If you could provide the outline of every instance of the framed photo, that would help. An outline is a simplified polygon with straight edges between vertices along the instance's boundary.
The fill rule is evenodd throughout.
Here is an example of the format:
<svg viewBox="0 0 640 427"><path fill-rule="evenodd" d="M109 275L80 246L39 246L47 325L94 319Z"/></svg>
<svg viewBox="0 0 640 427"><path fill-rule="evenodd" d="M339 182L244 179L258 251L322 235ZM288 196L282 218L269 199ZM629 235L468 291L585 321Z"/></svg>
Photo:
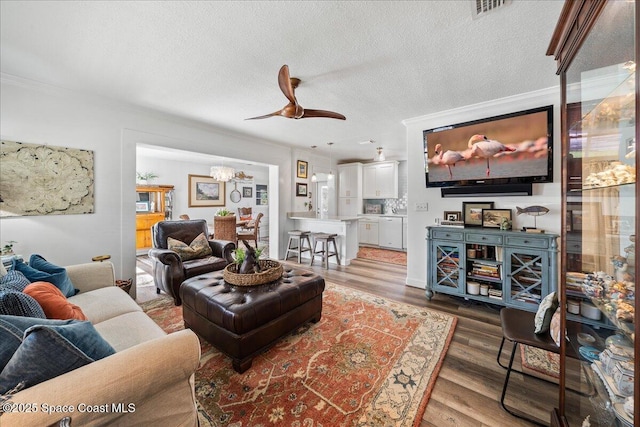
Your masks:
<svg viewBox="0 0 640 427"><path fill-rule="evenodd" d="M136 202L136 212L149 212L150 210L149 202L143 201L145 202Z"/></svg>
<svg viewBox="0 0 640 427"><path fill-rule="evenodd" d="M477 227L482 226L482 209L493 209L494 206L494 202L463 202L463 218L464 226Z"/></svg>
<svg viewBox="0 0 640 427"><path fill-rule="evenodd" d="M446 221L462 221L462 212L460 211L444 211L443 218Z"/></svg>
<svg viewBox="0 0 640 427"><path fill-rule="evenodd" d="M297 178L301 178L306 179L308 176L308 162L300 160L298 160L297 163Z"/></svg>
<svg viewBox="0 0 640 427"><path fill-rule="evenodd" d="M482 209L482 227L495 228L501 228L501 225L504 219L511 221L512 219L512 213L511 209Z"/></svg>
<svg viewBox="0 0 640 427"><path fill-rule="evenodd" d="M189 174L188 177L189 182L188 189L189 187L188 207L211 207L224 206L226 201L225 194L225 183L220 181L215 181L210 176L196 175Z"/></svg>
<svg viewBox="0 0 640 427"><path fill-rule="evenodd" d="M253 188L251 187L243 187L243 197L245 198L249 198L253 197Z"/></svg>
<svg viewBox="0 0 640 427"><path fill-rule="evenodd" d="M307 196L307 184L303 183L296 183L296 196L298 197L303 196Z"/></svg>

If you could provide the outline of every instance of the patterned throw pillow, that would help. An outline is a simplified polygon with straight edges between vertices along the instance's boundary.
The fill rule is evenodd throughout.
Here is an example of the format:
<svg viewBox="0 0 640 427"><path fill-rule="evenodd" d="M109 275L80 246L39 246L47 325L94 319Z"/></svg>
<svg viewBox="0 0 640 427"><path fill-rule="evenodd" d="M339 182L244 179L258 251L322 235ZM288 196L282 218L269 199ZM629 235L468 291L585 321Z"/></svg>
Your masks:
<svg viewBox="0 0 640 427"><path fill-rule="evenodd" d="M26 286L30 284L30 282L22 272L15 270L9 270L7 274L0 279L0 289L9 288L22 292Z"/></svg>
<svg viewBox="0 0 640 427"><path fill-rule="evenodd" d="M0 287L0 315L24 316L25 317L46 318L44 311L35 299L28 295L9 287Z"/></svg>
<svg viewBox="0 0 640 427"><path fill-rule="evenodd" d="M167 240L168 249L177 253L180 257L182 261L185 261L212 255L212 251L210 247L207 239L204 233L200 233L188 246L186 243L170 237Z"/></svg>
<svg viewBox="0 0 640 427"><path fill-rule="evenodd" d="M558 307L556 311L553 315L550 324L550 334L552 338L558 347L560 346L560 341L561 321L561 317L560 308Z"/></svg>
<svg viewBox="0 0 640 427"><path fill-rule="evenodd" d="M556 292L552 292L545 297L540 304L534 320L535 326L534 332L537 334L542 334L548 332L549 330L551 319L559 304Z"/></svg>

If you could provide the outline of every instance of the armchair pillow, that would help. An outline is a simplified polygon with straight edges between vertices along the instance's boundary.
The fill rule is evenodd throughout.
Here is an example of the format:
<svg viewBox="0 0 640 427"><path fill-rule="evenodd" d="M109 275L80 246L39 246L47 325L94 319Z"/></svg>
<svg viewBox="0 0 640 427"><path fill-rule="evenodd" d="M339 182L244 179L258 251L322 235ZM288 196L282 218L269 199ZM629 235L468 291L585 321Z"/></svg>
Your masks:
<svg viewBox="0 0 640 427"><path fill-rule="evenodd" d="M535 327L534 333L539 334L548 333L552 317L557 308L558 308L559 304L556 292L552 292L543 298L540 304L534 319Z"/></svg>
<svg viewBox="0 0 640 427"><path fill-rule="evenodd" d="M22 272L30 282L45 281L53 284L60 289L65 296L68 297L75 295L77 292L68 276L65 268L57 266L47 261L41 256L36 254L32 254L29 261L29 266L20 260L13 260L13 269Z"/></svg>
<svg viewBox="0 0 640 427"><path fill-rule="evenodd" d="M169 249L177 253L183 261L200 258L213 255L207 237L201 232L188 246L185 242L169 237L167 239L167 245Z"/></svg>
<svg viewBox="0 0 640 427"><path fill-rule="evenodd" d="M17 387L22 383L24 388L32 386L113 354L115 350L101 337L90 322L73 320L63 321L57 321L16 317L12 316L0 316L0 330L9 331L12 336L11 341L15 344L19 331L23 331L20 343L15 352L0 373L0 394L4 394ZM46 363L41 362L46 359Z"/></svg>
<svg viewBox="0 0 640 427"><path fill-rule="evenodd" d="M35 282L30 284L24 289L24 293L34 298L42 308L47 318L52 319L58 319L65 320L69 319L84 320L88 320L80 307L68 301L59 289L52 284L47 282Z"/></svg>

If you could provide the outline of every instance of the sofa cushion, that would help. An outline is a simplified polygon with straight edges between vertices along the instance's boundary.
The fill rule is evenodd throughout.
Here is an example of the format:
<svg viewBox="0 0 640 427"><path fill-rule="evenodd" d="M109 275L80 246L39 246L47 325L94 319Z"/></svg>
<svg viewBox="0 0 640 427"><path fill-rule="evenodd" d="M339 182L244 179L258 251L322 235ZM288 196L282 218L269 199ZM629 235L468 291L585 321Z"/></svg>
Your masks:
<svg viewBox="0 0 640 427"><path fill-rule="evenodd" d="M154 321L143 312L130 312L104 321L94 325L96 329L105 340L118 352L156 338L166 336L166 334Z"/></svg>
<svg viewBox="0 0 640 427"><path fill-rule="evenodd" d="M53 284L60 289L65 296L68 297L75 295L76 291L64 268L50 263L38 254L32 254L29 261L29 265L20 260L14 260L12 265L14 270L21 271L27 278L30 282L45 281Z"/></svg>
<svg viewBox="0 0 640 427"><path fill-rule="evenodd" d="M81 308L67 300L60 290L52 284L47 282L35 282L30 284L24 289L24 293L34 298L41 306L47 318L52 319L65 319L88 320Z"/></svg>
<svg viewBox="0 0 640 427"><path fill-rule="evenodd" d="M7 274L0 279L0 288L7 288L5 287L13 288L14 290L22 292L26 286L30 284L30 282L22 272L15 270L9 270Z"/></svg>
<svg viewBox="0 0 640 427"><path fill-rule="evenodd" d="M42 318L47 318L43 310L35 299L28 295L9 287L0 287L0 315L9 315Z"/></svg>
<svg viewBox="0 0 640 427"><path fill-rule="evenodd" d="M15 352L0 373L0 393L5 394L23 382L25 388L32 386L113 354L115 350L102 338L90 322L73 320L60 321L12 316L0 316L0 320L6 330L13 330L11 341L14 342L19 330L23 332L21 341Z"/></svg>
<svg viewBox="0 0 640 427"><path fill-rule="evenodd" d="M181 241L170 237L167 238L167 243L168 249L177 253L180 257L182 261L206 257L212 254L212 251L209 245L207 238L204 233L200 233L190 244Z"/></svg>
<svg viewBox="0 0 640 427"><path fill-rule="evenodd" d="M67 299L72 303L80 307L88 319L95 325L105 320L119 316L119 315L131 312L141 312L142 310L129 295L116 286L109 286L84 293L80 293Z"/></svg>

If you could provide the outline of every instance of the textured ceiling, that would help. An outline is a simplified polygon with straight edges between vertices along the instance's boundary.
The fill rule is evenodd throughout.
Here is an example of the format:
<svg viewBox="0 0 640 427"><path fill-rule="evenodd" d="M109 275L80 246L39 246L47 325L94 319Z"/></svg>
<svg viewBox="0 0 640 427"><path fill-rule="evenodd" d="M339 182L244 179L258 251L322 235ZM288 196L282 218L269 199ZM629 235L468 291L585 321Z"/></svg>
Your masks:
<svg viewBox="0 0 640 427"><path fill-rule="evenodd" d="M312 145L327 153L327 142L334 141L333 156L337 159L370 159L378 146L384 147L388 158L406 159L404 119L557 85L554 60L544 55L563 3L559 1L515 1L481 18L473 19L470 1L452 1L393 2L381 1L242 1L110 2L94 1L0 2L0 69L4 73L62 87L105 96L277 142L307 148ZM303 80L295 93L302 107L338 111L348 120L316 119L291 120L279 117L245 122L245 118L271 113L288 103L278 87L277 74L282 64L288 64L292 75ZM364 140L374 140L375 144L359 145Z"/></svg>

